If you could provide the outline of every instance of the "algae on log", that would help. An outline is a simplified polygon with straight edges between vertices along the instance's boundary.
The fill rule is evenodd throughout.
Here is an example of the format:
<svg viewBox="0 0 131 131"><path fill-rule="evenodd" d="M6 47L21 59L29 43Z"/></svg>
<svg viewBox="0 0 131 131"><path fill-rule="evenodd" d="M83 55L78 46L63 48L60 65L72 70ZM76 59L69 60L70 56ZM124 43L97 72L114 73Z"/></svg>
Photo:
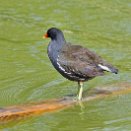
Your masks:
<svg viewBox="0 0 131 131"><path fill-rule="evenodd" d="M36 115L44 113L51 112L62 109L69 107L75 104L79 104L80 102L71 97L64 97L66 98L62 98L56 99L48 100L41 102L31 104L19 105L9 107L1 108L0 109L0 121L7 121L12 120L21 119L28 116ZM102 87L98 87L94 88L89 91L84 91L83 94L83 98L81 102L85 102L93 100L102 98L107 97L114 95L117 95L129 93L131 92L131 84L129 83L121 83L117 84L107 85Z"/></svg>

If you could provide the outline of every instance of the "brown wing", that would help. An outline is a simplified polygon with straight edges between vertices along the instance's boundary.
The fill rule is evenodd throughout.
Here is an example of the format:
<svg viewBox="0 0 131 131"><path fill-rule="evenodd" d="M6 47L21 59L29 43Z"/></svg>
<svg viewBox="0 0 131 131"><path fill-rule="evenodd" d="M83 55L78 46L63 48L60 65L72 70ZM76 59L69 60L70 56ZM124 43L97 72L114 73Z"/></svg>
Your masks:
<svg viewBox="0 0 131 131"><path fill-rule="evenodd" d="M102 70L98 67L98 63L103 61L102 60L102 59L93 52L92 52L87 49L77 45L72 45L68 44L70 45L63 47L62 51L59 56L58 61L61 66L66 72L70 73L84 77L93 77L97 76L102 75L104 74Z"/></svg>

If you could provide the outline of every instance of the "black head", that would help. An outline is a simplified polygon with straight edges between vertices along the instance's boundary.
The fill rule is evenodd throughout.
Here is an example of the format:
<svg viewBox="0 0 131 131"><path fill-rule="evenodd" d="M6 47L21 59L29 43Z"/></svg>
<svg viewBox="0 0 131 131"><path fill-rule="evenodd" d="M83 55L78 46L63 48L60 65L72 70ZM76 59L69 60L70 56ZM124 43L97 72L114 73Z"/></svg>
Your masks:
<svg viewBox="0 0 131 131"><path fill-rule="evenodd" d="M47 33L45 35L46 38L50 37L52 40L55 40L63 38L64 40L64 36L63 33L60 29L53 27L49 29L48 29Z"/></svg>

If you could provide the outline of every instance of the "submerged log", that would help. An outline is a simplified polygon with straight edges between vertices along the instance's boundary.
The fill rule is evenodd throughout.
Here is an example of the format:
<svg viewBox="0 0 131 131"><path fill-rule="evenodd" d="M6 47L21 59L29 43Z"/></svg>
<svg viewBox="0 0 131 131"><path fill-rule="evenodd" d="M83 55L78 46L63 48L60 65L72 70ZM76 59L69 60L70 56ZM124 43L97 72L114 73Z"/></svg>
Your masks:
<svg viewBox="0 0 131 131"><path fill-rule="evenodd" d="M63 98L56 99L50 100L48 100L41 102L31 104L19 105L9 107L1 108L0 109L0 120L1 122L10 120L14 120L23 118L29 116L36 115L44 113L51 112L66 108L71 106L75 104L79 104L79 102L73 98L71 97L67 97ZM120 84L115 84L107 86L99 87L92 89L89 91L85 91L83 94L83 98L81 102L89 101L102 98L111 96L116 95L124 94L129 93L131 93L131 84L127 83L118 83Z"/></svg>

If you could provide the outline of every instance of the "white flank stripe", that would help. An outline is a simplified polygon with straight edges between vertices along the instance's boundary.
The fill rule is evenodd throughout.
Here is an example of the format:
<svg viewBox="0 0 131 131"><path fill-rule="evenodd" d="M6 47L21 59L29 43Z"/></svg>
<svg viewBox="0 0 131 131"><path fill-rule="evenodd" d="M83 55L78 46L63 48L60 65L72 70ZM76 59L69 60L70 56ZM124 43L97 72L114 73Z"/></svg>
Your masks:
<svg viewBox="0 0 131 131"><path fill-rule="evenodd" d="M111 70L106 66L104 66L100 64L98 64L99 67L104 70L111 72Z"/></svg>
<svg viewBox="0 0 131 131"><path fill-rule="evenodd" d="M65 72L65 69L62 67L61 66L57 61L57 63L58 65L61 70Z"/></svg>
<svg viewBox="0 0 131 131"><path fill-rule="evenodd" d="M64 68L60 65L58 61L60 60L58 58L57 60L57 64L62 71L64 71L64 73L68 74L72 74L67 72L66 72Z"/></svg>

